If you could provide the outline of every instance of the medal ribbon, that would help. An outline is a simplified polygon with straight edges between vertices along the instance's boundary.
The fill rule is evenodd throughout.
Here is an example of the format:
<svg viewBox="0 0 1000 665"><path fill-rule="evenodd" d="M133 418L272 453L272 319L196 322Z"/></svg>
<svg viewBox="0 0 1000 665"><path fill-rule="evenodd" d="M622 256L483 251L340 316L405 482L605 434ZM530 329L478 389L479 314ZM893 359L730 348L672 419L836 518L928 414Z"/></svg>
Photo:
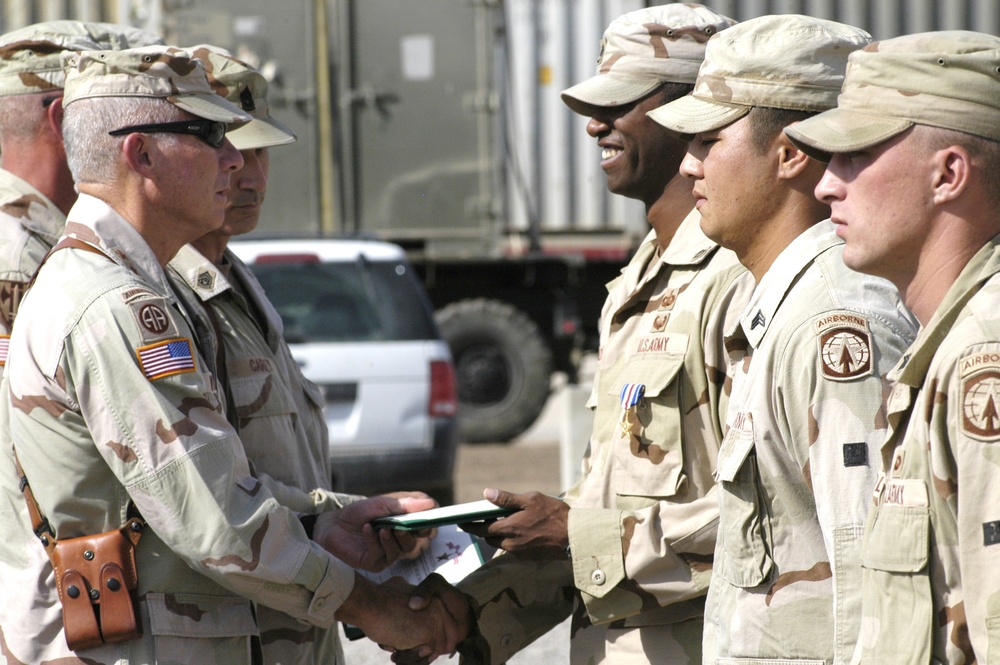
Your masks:
<svg viewBox="0 0 1000 665"><path fill-rule="evenodd" d="M625 437L630 434L633 424L628 417L629 412L634 410L643 398L645 388L644 384L635 384L625 383L620 394L620 399L622 407L622 415L619 425Z"/></svg>

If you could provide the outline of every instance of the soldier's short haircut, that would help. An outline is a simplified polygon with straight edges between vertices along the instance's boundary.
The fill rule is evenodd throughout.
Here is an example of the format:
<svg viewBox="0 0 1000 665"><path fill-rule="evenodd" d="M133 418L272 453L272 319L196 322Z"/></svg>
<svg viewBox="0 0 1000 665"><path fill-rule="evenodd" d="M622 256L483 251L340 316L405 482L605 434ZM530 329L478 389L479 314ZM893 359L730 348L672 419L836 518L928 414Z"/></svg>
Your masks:
<svg viewBox="0 0 1000 665"><path fill-rule="evenodd" d="M750 143L756 154L764 154L775 137L791 124L804 120L818 114L814 111L806 111L769 107L763 107L753 106L748 114L750 126Z"/></svg>
<svg viewBox="0 0 1000 665"><path fill-rule="evenodd" d="M31 94L8 96L0 96L0 140L15 139L25 140L32 139L37 133L41 124L47 121L47 107L43 105L42 101L53 96L61 95L61 90Z"/></svg>
<svg viewBox="0 0 1000 665"><path fill-rule="evenodd" d="M968 151L973 160L978 161L986 194L992 204L1000 206L1000 179L996 174L1000 173L1000 142L961 131L917 124L913 135L927 150L938 150L955 144Z"/></svg>
<svg viewBox="0 0 1000 665"><path fill-rule="evenodd" d="M694 91L694 84L690 84L673 82L664 82L658 90L662 92L664 96L664 104L682 97Z"/></svg>
<svg viewBox="0 0 1000 665"><path fill-rule="evenodd" d="M115 137L108 134L112 130L132 125L168 122L184 119L184 114L180 109L165 99L146 97L96 97L77 101L65 108L63 124L63 138L66 148L67 162L76 183L112 183L115 177L118 156L124 136ZM158 143L166 143L179 140L179 135L161 133L156 135Z"/></svg>

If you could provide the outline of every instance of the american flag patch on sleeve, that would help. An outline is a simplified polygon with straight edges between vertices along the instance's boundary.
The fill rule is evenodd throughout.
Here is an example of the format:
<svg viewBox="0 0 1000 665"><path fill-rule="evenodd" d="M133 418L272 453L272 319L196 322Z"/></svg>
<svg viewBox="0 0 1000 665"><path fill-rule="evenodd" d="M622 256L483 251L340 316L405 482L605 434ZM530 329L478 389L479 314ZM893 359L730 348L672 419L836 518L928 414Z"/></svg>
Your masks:
<svg viewBox="0 0 1000 665"><path fill-rule="evenodd" d="M195 371L195 365L190 340L183 338L177 338L142 347L136 351L141 369L149 380L154 380L168 376Z"/></svg>
<svg viewBox="0 0 1000 665"><path fill-rule="evenodd" d="M9 344L10 340L10 335L0 335L0 366L5 366L8 359Z"/></svg>

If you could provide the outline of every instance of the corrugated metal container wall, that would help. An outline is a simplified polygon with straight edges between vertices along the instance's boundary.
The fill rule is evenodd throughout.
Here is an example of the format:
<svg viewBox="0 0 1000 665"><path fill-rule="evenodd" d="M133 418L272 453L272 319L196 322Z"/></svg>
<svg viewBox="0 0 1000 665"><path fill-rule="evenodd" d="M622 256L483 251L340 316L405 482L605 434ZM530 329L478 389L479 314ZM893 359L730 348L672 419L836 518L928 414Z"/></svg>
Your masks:
<svg viewBox="0 0 1000 665"><path fill-rule="evenodd" d="M160 1L146 0L0 0L0 34L34 23L51 20L70 19L124 23L141 26L159 24Z"/></svg>
<svg viewBox="0 0 1000 665"><path fill-rule="evenodd" d="M647 229L639 203L607 194L596 142L585 133L586 119L569 112L559 99L561 89L594 74L600 38L608 23L623 12L657 3L602 0L506 0L511 43L519 46L511 54L520 96L516 108L519 126L529 127L536 122L539 135L523 135L517 164L528 177L538 201L526 201L515 192L508 205L517 228L526 228L528 211L534 205L543 230L587 230L611 227L639 234ZM775 13L800 13L848 23L866 29L878 40L909 33L940 29L967 29L1000 35L1000 3L996 0L761 0L701 0L708 7L739 20ZM536 87L523 83L535 79Z"/></svg>
<svg viewBox="0 0 1000 665"><path fill-rule="evenodd" d="M585 133L586 119L571 113L559 99L560 90L594 74L600 39L606 25L620 14L655 3L639 0L501 0L508 43L507 61L498 66L507 98L505 118L507 138L503 149L508 216L507 229L525 231L535 219L543 232L615 229L641 236L646 228L640 203L607 194L596 142ZM937 29L971 29L1000 35L1000 2L996 0L732 0L702 0L709 7L740 20L770 13L802 13L841 21L865 28L878 39L906 33ZM39 21L63 18L125 22L154 30L161 29L172 4L157 0L0 0L0 33ZM220 10L233 2L216 0ZM186 1L178 4L216 4ZM311 6L315 0L298 0Z"/></svg>

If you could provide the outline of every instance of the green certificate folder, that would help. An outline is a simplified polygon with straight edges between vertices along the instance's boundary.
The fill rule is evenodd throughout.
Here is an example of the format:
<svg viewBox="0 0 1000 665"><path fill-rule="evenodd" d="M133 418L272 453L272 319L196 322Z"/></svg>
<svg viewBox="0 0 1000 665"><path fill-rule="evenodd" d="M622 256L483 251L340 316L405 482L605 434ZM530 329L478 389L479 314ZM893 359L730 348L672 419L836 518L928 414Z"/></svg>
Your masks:
<svg viewBox="0 0 1000 665"><path fill-rule="evenodd" d="M486 500L478 501L437 508L418 512L378 518L372 521L373 526L381 528L389 528L408 531L428 529L446 525L492 520L512 514L513 510L499 507Z"/></svg>

